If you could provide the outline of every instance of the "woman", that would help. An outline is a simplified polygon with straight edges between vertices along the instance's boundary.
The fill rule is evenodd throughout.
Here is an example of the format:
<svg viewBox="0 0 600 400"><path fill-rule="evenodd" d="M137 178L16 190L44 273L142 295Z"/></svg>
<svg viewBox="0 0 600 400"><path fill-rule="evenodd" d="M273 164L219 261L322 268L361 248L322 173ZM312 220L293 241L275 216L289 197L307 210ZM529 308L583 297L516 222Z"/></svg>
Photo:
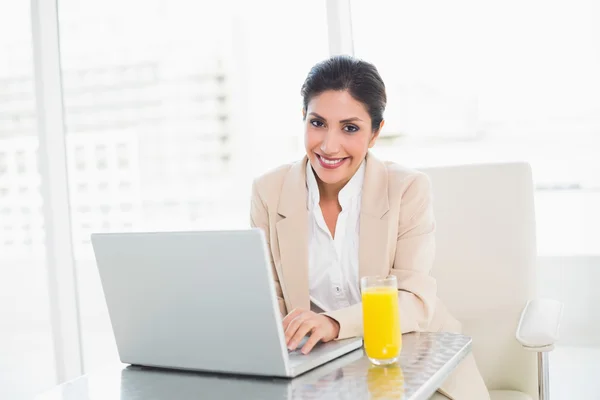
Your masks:
<svg viewBox="0 0 600 400"><path fill-rule="evenodd" d="M346 56L336 56L315 65L309 73L302 87L306 157L299 162L283 166L257 179L253 186L251 213L252 226L263 229L267 238L287 346L294 350L305 335L310 337L300 351L307 354L318 341L328 341L362 335L362 320L359 280L361 276L394 274L397 278L402 332L421 331L459 331L461 326L446 311L436 297L436 282L429 274L435 251L434 235L435 225L432 209L430 184L426 174L376 159L368 150L374 146L384 125L383 115L386 104L385 86L376 68L371 64ZM442 388L447 397L459 399L485 399L489 396L471 356L457 370L458 379L448 380Z"/></svg>

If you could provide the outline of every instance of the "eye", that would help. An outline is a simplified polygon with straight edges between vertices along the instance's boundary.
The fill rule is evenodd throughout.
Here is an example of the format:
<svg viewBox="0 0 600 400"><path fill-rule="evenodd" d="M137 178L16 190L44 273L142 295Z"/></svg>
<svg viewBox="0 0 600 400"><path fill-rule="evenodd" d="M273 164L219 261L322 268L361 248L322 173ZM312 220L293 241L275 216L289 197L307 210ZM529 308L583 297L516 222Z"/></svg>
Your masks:
<svg viewBox="0 0 600 400"><path fill-rule="evenodd" d="M344 130L348 133L354 133L358 132L359 128L355 125L346 125L345 127L344 125Z"/></svg>
<svg viewBox="0 0 600 400"><path fill-rule="evenodd" d="M324 125L324 124L321 120L315 119L313 119L309 122L315 127L323 127Z"/></svg>

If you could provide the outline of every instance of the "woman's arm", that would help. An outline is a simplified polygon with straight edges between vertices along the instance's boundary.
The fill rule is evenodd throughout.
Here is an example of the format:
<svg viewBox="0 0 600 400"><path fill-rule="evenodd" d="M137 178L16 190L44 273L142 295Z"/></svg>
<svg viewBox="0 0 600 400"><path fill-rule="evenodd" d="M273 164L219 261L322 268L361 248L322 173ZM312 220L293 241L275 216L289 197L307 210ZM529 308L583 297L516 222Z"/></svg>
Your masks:
<svg viewBox="0 0 600 400"><path fill-rule="evenodd" d="M250 218L251 226L254 228L258 228L262 229L265 235L267 246L269 253L269 260L271 265L275 288L282 319L286 314L286 308L280 283L274 264L270 243L270 238L269 219L267 207L259 192L258 185L255 180L252 187Z"/></svg>
<svg viewBox="0 0 600 400"><path fill-rule="evenodd" d="M431 185L427 175L418 173L403 194L401 200L398 231L394 262L389 274L397 276L399 294L399 309L402 333L427 330L433 314L436 298L437 287L435 279L429 275L435 255L435 242L434 238L435 226L432 204ZM340 325L339 339L362 335L362 306L360 303L352 306L324 314L338 321Z"/></svg>

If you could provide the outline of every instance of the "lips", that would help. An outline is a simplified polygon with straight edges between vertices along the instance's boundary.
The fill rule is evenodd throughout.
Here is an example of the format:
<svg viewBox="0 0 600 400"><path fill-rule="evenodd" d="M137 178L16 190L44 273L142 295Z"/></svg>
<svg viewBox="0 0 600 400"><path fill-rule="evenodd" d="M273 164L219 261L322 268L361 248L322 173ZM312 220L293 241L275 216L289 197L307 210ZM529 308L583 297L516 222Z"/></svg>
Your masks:
<svg viewBox="0 0 600 400"><path fill-rule="evenodd" d="M323 168L330 169L335 169L339 167L344 164L348 157L342 158L328 158L315 153L320 164Z"/></svg>

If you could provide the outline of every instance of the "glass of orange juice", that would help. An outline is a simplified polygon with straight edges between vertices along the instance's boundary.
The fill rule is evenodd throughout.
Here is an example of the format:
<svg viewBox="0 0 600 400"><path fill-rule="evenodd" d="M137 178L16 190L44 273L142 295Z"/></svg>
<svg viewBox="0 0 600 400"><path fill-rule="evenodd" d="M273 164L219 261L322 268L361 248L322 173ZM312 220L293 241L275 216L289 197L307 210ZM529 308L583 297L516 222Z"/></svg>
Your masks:
<svg viewBox="0 0 600 400"><path fill-rule="evenodd" d="M400 354L402 343L399 315L397 280L395 276L379 277L361 277L362 306L363 312L364 344L365 352L373 364L380 365L386 365L396 363Z"/></svg>

